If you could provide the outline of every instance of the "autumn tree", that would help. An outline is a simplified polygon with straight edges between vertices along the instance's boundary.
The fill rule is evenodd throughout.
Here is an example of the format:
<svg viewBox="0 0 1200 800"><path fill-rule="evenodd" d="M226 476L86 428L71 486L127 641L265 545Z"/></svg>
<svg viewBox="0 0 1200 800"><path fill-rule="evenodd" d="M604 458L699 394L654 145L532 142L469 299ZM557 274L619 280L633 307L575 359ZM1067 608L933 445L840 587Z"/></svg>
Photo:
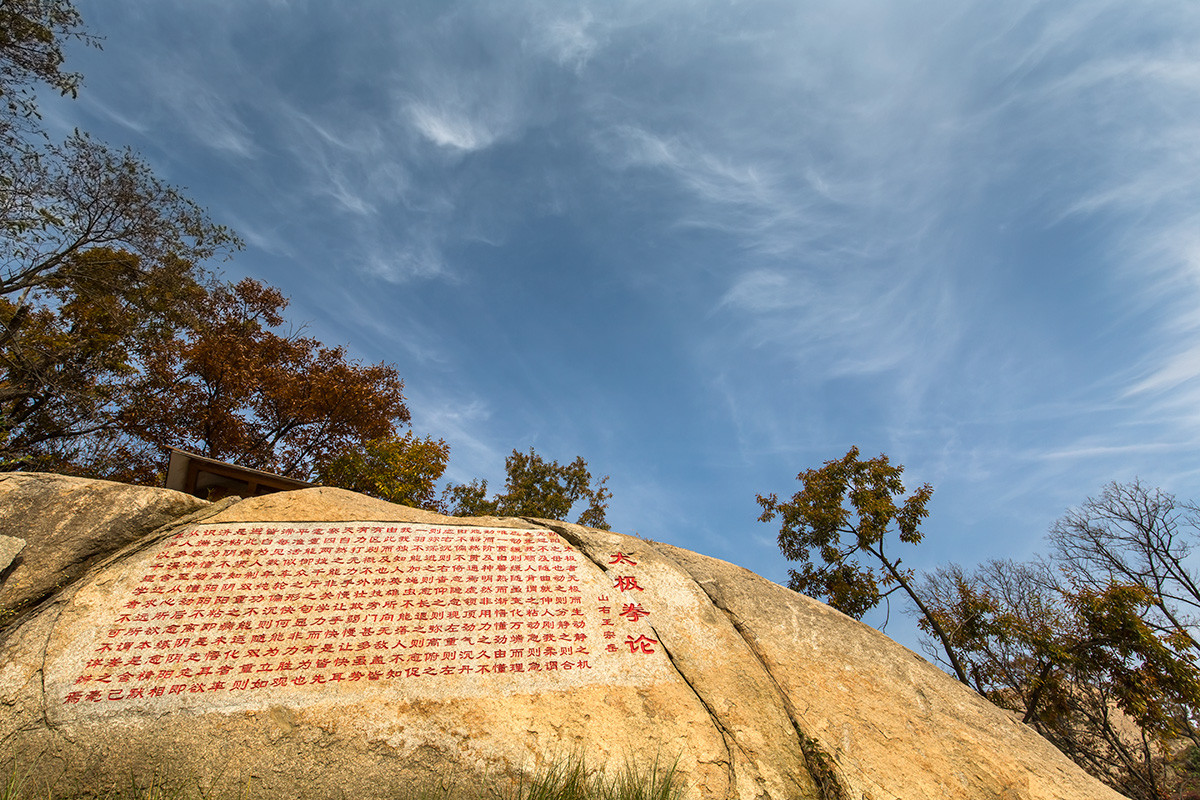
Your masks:
<svg viewBox="0 0 1200 800"><path fill-rule="evenodd" d="M926 507L933 490L927 482L906 497L901 477L903 466L891 464L885 455L860 460L858 447L852 447L844 457L826 462L821 468L807 470L796 476L802 486L789 501L781 502L775 494L756 496L763 511L758 520L768 522L780 517L779 546L789 560L799 562L798 569L789 569L789 588L827 601L833 607L857 619L897 591L904 592L937 637L956 676L964 683L970 683L947 634L916 591L914 571L902 567L901 557L892 553L893 542L916 545L924 538L919 523L928 515Z"/></svg>
<svg viewBox="0 0 1200 800"><path fill-rule="evenodd" d="M116 151L79 133L60 146L46 146L40 153L22 155L22 163L0 190L0 395L0 461L15 463L25 456L27 446L53 437L62 443L105 426L108 416L88 417L113 399L99 383L92 383L97 392L87 396L80 375L100 376L121 358L111 339L123 327L127 332L180 319L204 293L200 287L210 279L202 265L206 260L233 252L241 243L227 229L211 222L202 210L178 191L158 180L147 165L128 150ZM103 352L86 339L94 335L107 344Z"/></svg>
<svg viewBox="0 0 1200 800"><path fill-rule="evenodd" d="M526 516L559 520L566 520L577 503L584 501L587 505L576 520L578 524L607 530L606 507L612 495L606 486L608 476L594 480L585 460L580 456L568 464L545 460L531 448L526 454L514 449L506 461L506 477L505 491L488 498L486 479L448 486L443 495L443 504L449 514L471 516L489 515L502 516Z"/></svg>
<svg viewBox="0 0 1200 800"><path fill-rule="evenodd" d="M129 150L116 150L77 132L64 143L21 152L0 185L0 465L28 467L34 449L46 456L46 442L55 441L53 449L72 448L74 439L103 430L111 423L112 378L130 365L120 365L137 347L131 340L117 347L115 337L179 322L205 294L201 286L211 280L203 265L209 259L226 256L241 245L229 230L212 222L198 205L156 177L148 165Z"/></svg>
<svg viewBox="0 0 1200 800"><path fill-rule="evenodd" d="M94 247L138 256L137 270L131 275L122 273L125 279L152 281L154 271L188 265L194 270L207 259L224 256L240 247L240 241L227 228L213 223L201 208L177 189L159 180L147 164L130 150L112 148L78 132L61 145L49 146L12 175L0 209L0 227L5 235L0 238L0 296L16 297L19 304L33 292L52 283L58 272L76 255Z"/></svg>
<svg viewBox="0 0 1200 800"><path fill-rule="evenodd" d="M974 687L992 702L1015 713L1087 771L1133 799L1154 800L1167 797L1175 781L1172 753L1180 740L1196 741L1195 716L1200 698L1200 678L1187 637L1158 630L1148 622L1154 602L1142 586L1118 583L1077 582L1063 574L1055 560L1025 563L993 560L970 573L953 564L928 576L921 592L934 618L949 634Z"/></svg>
<svg viewBox="0 0 1200 800"><path fill-rule="evenodd" d="M0 5L0 469L25 467L57 450L60 456L82 446L84 438L110 428L117 387L132 370L133 340L115 343L177 319L209 278L203 262L234 252L241 242L180 191L158 179L144 161L128 149L113 148L77 131L61 143L52 143L40 128L37 101L39 88L74 96L81 76L63 69L63 46L72 39L93 43L72 3L61 0L7 0Z"/></svg>
<svg viewBox="0 0 1200 800"><path fill-rule="evenodd" d="M287 329L283 313L288 301L277 289L247 278L234 285L217 285L207 295L194 322L176 336L157 341L140 357L142 378L136 401L121 408L116 433L107 443L108 477L154 483L166 446L188 449L206 456L301 479L313 479L318 465L330 461L335 455L362 442L393 437L409 417L396 367L383 363L367 365L349 359L344 348L323 346L318 340Z"/></svg>
<svg viewBox="0 0 1200 800"><path fill-rule="evenodd" d="M1170 795L1178 785L1180 761L1174 754L1181 742L1199 743L1197 727L1200 704L1200 673L1197 669L1197 580L1189 558L1200 530L1200 516L1193 505L1179 503L1170 494L1135 483L1112 485L1057 521L1050 531L1050 557L1036 562L992 561L969 572L953 564L927 576L921 592L934 618L949 635L974 687L992 701L1015 712L1088 771L1134 799L1154 800Z"/></svg>
<svg viewBox="0 0 1200 800"><path fill-rule="evenodd" d="M21 306L30 292L52 283L57 272L79 253L97 247L134 254L139 258L135 279L178 261L194 265L239 246L236 238L224 227L213 224L203 210L179 191L158 179L148 165L129 149L112 148L78 131L60 144L51 144L38 125L37 93L40 87L75 96L82 76L63 70L63 45L70 40L98 41L83 29L80 15L68 0L6 0L0 7L0 295Z"/></svg>
<svg viewBox="0 0 1200 800"><path fill-rule="evenodd" d="M449 447L443 439L419 438L410 430L401 435L369 440L342 450L318 465L316 470L318 482L362 493L392 502L435 511L442 510L436 485L445 471L449 455Z"/></svg>
<svg viewBox="0 0 1200 800"><path fill-rule="evenodd" d="M0 469L68 470L84 440L115 426L120 407L137 400L139 354L177 332L192 318L191 311L204 295L204 289L191 278L191 266L181 263L157 269L139 279L139 259L133 254L100 247L71 254L24 307L0 295Z"/></svg>
<svg viewBox="0 0 1200 800"><path fill-rule="evenodd" d="M77 10L67 0L6 0L0 7L0 295L21 298L54 280L55 273L80 252L98 247L135 254L139 259L137 278L176 260L195 264L238 247L237 239L224 227L213 224L203 210L179 191L158 179L148 165L129 149L113 148L77 131L60 144L51 144L38 125L37 93L40 87L75 96L82 76L63 70L63 46L68 40L98 41L84 30Z"/></svg>
<svg viewBox="0 0 1200 800"><path fill-rule="evenodd" d="M1126 484L1110 483L1097 498L1090 498L1058 520L1049 533L1054 562L1072 584L1098 591L1111 582L1143 588L1151 604L1145 621L1159 633L1186 638L1194 650L1200 650L1200 578L1191 555L1200 540L1200 506L1178 502L1174 496L1159 489L1146 487L1136 480Z"/></svg>

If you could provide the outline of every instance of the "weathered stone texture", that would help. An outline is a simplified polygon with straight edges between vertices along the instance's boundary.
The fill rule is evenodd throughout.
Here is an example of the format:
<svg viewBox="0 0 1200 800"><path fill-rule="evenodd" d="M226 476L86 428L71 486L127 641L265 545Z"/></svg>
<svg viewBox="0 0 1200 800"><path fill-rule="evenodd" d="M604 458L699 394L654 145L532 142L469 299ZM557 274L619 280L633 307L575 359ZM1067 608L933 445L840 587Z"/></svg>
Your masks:
<svg viewBox="0 0 1200 800"><path fill-rule="evenodd" d="M738 797L818 797L818 791L809 773L805 755L779 689L727 617L684 570L645 541L620 534L592 530L571 524L538 520L561 535L614 578L625 573L637 579L644 605L657 611L647 619L682 679L695 693L723 737L729 761L729 779ZM614 551L629 554L637 565L608 564Z"/></svg>
<svg viewBox="0 0 1200 800"><path fill-rule="evenodd" d="M18 538L11 536L0 535L0 580L24 548L26 543L23 539Z"/></svg>
<svg viewBox="0 0 1200 800"><path fill-rule="evenodd" d="M661 551L685 568L739 631L787 696L788 709L798 727L829 756L849 797L876 800L919 797L1101 800L1122 797L1087 775L1040 736L895 641L825 605L766 580L743 568L672 546L660 545Z"/></svg>
<svg viewBox="0 0 1200 800"><path fill-rule="evenodd" d="M79 578L89 566L168 523L212 505L205 501L176 491L39 473L0 473L0 534L23 539L26 545L0 587L0 611L6 612L0 623Z"/></svg>
<svg viewBox="0 0 1200 800"><path fill-rule="evenodd" d="M916 798L1071 800L1118 798L1033 733L879 632L731 564L637 538L546 520L454 519L324 487L206 507L144 490L42 477L0 483L6 518L65 544L40 550L75 582L50 598L0 637L0 765L16 760L35 782L60 792L115 785L162 770L200 786L250 796L385 798L456 775L467 797L478 776L511 774L577 752L594 763L676 761L692 798L888 800ZM245 532L273 522L306 531L337 522L450 527L436 542L469 541L458 529L500 529L563 554L588 610L577 629L592 649L592 667L564 673L445 674L444 678L216 690L111 703L66 701L85 662L101 664L108 626L172 565L219 525ZM439 576L468 575L463 547L442 571L412 569L409 597L429 596L426 608L434 609ZM182 526L144 535L164 522L203 509ZM432 549L433 535L410 549L415 562ZM482 597L499 583L470 577ZM362 565L348 549L340 566ZM358 573L365 591L379 577ZM228 652L210 663L235 664Z"/></svg>
<svg viewBox="0 0 1200 800"><path fill-rule="evenodd" d="M522 529L535 529L537 525L522 519L490 517L452 517L425 510L395 504L343 489L330 487L316 487L297 491L275 493L243 500L234 506L221 509L204 521L210 523L299 522L351 522L364 520L415 523L431 525L467 525L479 527L491 526Z"/></svg>

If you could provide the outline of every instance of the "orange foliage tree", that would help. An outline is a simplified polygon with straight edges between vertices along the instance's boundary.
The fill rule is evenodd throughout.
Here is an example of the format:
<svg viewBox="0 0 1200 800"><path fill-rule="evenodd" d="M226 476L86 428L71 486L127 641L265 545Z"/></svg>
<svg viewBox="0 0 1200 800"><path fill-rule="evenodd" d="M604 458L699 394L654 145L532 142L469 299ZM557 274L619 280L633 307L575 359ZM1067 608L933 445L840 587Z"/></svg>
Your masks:
<svg viewBox="0 0 1200 800"><path fill-rule="evenodd" d="M156 342L176 336L205 294L188 262L176 259L146 272L139 257L131 253L108 248L95 248L66 255L53 273L44 279L38 289L19 298L0 295L0 469L65 469L101 434L114 428L119 409L139 397L138 357Z"/></svg>
<svg viewBox="0 0 1200 800"><path fill-rule="evenodd" d="M350 359L343 347L326 347L314 338L282 330L287 299L276 289L249 278L234 285L219 285L210 292L192 325L178 336L153 341L142 357L138 400L122 408L105 462L108 476L147 481L158 468L167 445L191 450L206 456L303 479L315 478L318 465L360 442L393 436L410 419L396 367L385 363L365 364Z"/></svg>

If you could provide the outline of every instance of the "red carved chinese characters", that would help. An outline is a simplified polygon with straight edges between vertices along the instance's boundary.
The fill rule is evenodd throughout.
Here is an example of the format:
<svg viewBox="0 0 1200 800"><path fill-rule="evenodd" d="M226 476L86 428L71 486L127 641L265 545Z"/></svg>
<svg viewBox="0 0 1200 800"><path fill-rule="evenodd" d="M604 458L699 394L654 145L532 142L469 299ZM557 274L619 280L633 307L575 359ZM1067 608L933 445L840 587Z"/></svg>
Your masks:
<svg viewBox="0 0 1200 800"><path fill-rule="evenodd" d="M640 604L630 603L626 603L619 614L632 622L636 622L643 617L649 616L649 612Z"/></svg>
<svg viewBox="0 0 1200 800"><path fill-rule="evenodd" d="M654 654L657 640L643 634L628 634L624 640L630 654ZM651 615L641 602L622 602L617 616L629 623L637 623L642 619ZM644 592L646 588L639 584L637 575L619 575L614 578L613 588L623 592L633 591ZM608 566L637 566L638 562L630 555L617 550L608 561ZM605 652L617 653L624 652L616 645L616 631L604 630L601 635L605 640ZM612 626L612 604L607 596L602 596L601 600L607 603L599 608L603 617L602 626Z"/></svg>
<svg viewBox="0 0 1200 800"><path fill-rule="evenodd" d="M652 645L657 644L657 641L644 635L639 635L636 639L631 635L626 637L625 642L632 654L637 652L650 654L655 652Z"/></svg>
<svg viewBox="0 0 1200 800"><path fill-rule="evenodd" d="M630 590L644 591L643 587L639 585L635 576L626 576L617 576L614 582L614 588L623 591L632 591Z"/></svg>
<svg viewBox="0 0 1200 800"><path fill-rule="evenodd" d="M329 526L301 525L196 529L174 536L122 602L119 614L77 676L64 701L69 704L330 684L383 682L455 675L539 673L591 669L591 652L575 553L550 532L389 525L354 524Z"/></svg>

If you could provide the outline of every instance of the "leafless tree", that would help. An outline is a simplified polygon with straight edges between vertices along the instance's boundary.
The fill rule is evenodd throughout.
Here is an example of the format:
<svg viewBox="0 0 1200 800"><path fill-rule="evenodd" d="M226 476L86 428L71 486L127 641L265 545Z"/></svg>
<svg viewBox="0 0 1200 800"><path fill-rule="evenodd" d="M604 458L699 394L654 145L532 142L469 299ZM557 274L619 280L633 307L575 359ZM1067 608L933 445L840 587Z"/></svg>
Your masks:
<svg viewBox="0 0 1200 800"><path fill-rule="evenodd" d="M1144 587L1148 591L1154 611L1146 621L1159 632L1188 638L1193 648L1200 651L1200 578L1192 551L1200 540L1200 506L1178 502L1173 495L1156 488L1147 488L1137 480L1126 484L1112 483L1096 498L1091 498L1056 522L1049 535L1053 550L1052 557L1069 581L1077 585L1099 588L1114 582Z"/></svg>

